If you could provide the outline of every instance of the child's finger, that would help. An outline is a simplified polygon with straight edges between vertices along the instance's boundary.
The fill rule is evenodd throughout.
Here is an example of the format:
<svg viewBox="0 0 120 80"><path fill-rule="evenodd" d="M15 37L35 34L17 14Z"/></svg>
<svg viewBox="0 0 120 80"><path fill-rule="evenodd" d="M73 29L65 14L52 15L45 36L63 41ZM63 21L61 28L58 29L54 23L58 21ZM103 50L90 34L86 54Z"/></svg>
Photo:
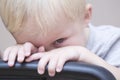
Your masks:
<svg viewBox="0 0 120 80"><path fill-rule="evenodd" d="M45 68L47 64L49 61L49 56L43 56L45 57L41 58L38 64L38 73L40 74L44 74L45 70Z"/></svg>
<svg viewBox="0 0 120 80"><path fill-rule="evenodd" d="M27 58L26 59L25 61L28 62L35 60L37 60L41 58L44 54L45 53L35 53L33 54Z"/></svg>
<svg viewBox="0 0 120 80"><path fill-rule="evenodd" d="M25 52L25 56L30 56L31 53L35 53L37 51L37 47L36 49L33 44L29 42L27 42L22 46L24 46Z"/></svg>
<svg viewBox="0 0 120 80"><path fill-rule="evenodd" d="M38 52L45 52L45 50L44 46L40 46L38 49Z"/></svg>
<svg viewBox="0 0 120 80"><path fill-rule="evenodd" d="M56 69L57 72L61 72L66 61L66 59L64 58L60 59L59 58Z"/></svg>
<svg viewBox="0 0 120 80"><path fill-rule="evenodd" d="M23 47L21 46L19 50L18 51L17 61L21 63L22 62L24 61L25 57L25 51Z"/></svg>
<svg viewBox="0 0 120 80"><path fill-rule="evenodd" d="M6 49L3 55L3 59L4 61L8 61L8 57L10 52L11 52L12 47L10 47Z"/></svg>
<svg viewBox="0 0 120 80"><path fill-rule="evenodd" d="M9 54L8 63L9 66L12 67L14 65L18 51L18 48L14 47Z"/></svg>
<svg viewBox="0 0 120 80"><path fill-rule="evenodd" d="M54 57L50 59L52 60L49 61L48 68L48 72L50 76L54 76L56 71L56 67L58 60L57 56Z"/></svg>

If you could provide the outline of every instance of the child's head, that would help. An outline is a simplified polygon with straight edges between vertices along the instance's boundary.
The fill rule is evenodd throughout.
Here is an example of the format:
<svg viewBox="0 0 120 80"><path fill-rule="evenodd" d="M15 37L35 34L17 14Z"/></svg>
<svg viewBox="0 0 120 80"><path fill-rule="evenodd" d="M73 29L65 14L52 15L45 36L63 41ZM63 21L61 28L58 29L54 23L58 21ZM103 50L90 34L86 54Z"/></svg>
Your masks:
<svg viewBox="0 0 120 80"><path fill-rule="evenodd" d="M88 24L90 19L91 13L91 6L86 5L86 1L84 0L0 0L0 14L2 18L3 21L8 29L13 35L18 43L25 43L23 42L29 41L33 43L34 45L38 47L42 45L49 49L56 47L58 47L70 45L84 45L85 38L84 29Z"/></svg>

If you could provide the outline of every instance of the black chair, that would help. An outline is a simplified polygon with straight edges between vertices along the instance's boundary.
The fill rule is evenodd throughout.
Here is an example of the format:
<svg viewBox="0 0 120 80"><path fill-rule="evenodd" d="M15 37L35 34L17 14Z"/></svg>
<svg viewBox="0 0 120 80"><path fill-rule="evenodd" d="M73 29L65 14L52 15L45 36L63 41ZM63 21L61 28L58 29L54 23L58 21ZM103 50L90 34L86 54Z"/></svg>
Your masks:
<svg viewBox="0 0 120 80"><path fill-rule="evenodd" d="M29 63L21 63L23 64L16 63L14 67L10 68L11 67L8 67L7 63L6 63L2 61L0 61L0 80L115 80L114 76L107 70L101 67L97 66L84 63L72 62L68 62L65 64L63 69L62 72L56 74L55 77L49 77L47 73L47 69L46 67L46 71L44 75L39 75L37 72L37 61Z"/></svg>

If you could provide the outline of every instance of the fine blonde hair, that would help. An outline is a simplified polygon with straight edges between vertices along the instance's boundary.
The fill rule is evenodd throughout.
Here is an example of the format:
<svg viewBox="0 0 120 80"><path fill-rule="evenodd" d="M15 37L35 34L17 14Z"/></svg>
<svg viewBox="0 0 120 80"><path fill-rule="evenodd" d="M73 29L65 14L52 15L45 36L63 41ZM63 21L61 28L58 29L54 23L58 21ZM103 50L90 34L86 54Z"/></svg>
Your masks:
<svg viewBox="0 0 120 80"><path fill-rule="evenodd" d="M54 23L55 24L59 23L56 21L61 17L60 14L64 14L64 18L65 17L72 21L73 20L78 19L76 18L80 18L80 16L83 16L85 11L85 7L86 1L84 0L0 0L0 14L3 21L6 26L11 33L13 33L17 31L21 28L22 28L21 25L22 25L24 20L30 16L36 17L34 18L39 22L41 29L47 25L48 26Z"/></svg>

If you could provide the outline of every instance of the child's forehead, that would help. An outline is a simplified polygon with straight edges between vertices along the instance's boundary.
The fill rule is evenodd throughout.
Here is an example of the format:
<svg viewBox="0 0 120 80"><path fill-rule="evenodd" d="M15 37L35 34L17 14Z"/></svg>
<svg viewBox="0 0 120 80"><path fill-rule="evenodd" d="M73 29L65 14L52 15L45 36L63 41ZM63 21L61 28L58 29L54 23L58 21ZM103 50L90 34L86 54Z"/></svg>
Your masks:
<svg viewBox="0 0 120 80"><path fill-rule="evenodd" d="M3 0L3 3L1 0L2 7L0 9L2 10L1 12L0 10L1 16L3 19L5 23L6 26L7 24L7 27L12 33L17 31L20 28L24 18L25 18L27 17L23 17L27 15L27 16L31 15L36 18L40 25L46 25L44 26L48 25L48 27L51 23L54 24L58 24L60 22L59 18L63 18L63 22L65 18L70 19L68 20L72 20L79 17L80 14L81 16L81 12L84 12L85 0L14 0L8 1L10 0L4 0L6 1ZM6 5L7 3L7 7Z"/></svg>
<svg viewBox="0 0 120 80"><path fill-rule="evenodd" d="M34 33L38 33L36 32L39 31L40 31L40 33L46 34L48 32L54 30L64 29L65 28L65 24L68 23L72 22L76 20L77 17L78 19L80 14L81 15L83 14L80 12L84 11L84 7L83 6L84 0L34 0L36 1L30 0L31 1L27 3L26 7L27 11L26 11L27 13L24 18L26 18L23 23L24 25L25 23L25 26L20 28L22 28L22 31L23 29L24 31L24 27L28 26L28 27L29 28L25 28L26 29L30 30L29 29L31 25L32 31ZM35 26L39 26L40 27L35 28L37 27ZM33 29L36 28L36 31ZM79 4L77 3L80 2ZM26 0L25 2L27 2ZM58 3L59 2L61 3Z"/></svg>
<svg viewBox="0 0 120 80"><path fill-rule="evenodd" d="M60 19L64 19L65 21L65 19L72 20L76 20L74 19L78 18L82 16L83 18L85 7L85 0L36 0L35 2L31 3L31 5L26 6L27 8L27 13L28 17L30 15L36 17L37 21L39 21L40 24L43 25L41 24L49 25L50 23L55 24L59 23ZM33 4L34 3L36 4Z"/></svg>
<svg viewBox="0 0 120 80"><path fill-rule="evenodd" d="M22 27L21 31L17 31L20 33L22 32L23 34L23 32L27 33L31 33L33 35L38 35L38 34L42 36L43 37L44 36L48 36L51 32L51 34L54 33L62 31L67 28L68 23L69 24L67 20L63 19L59 19L60 21L55 23L50 21L49 26L47 22L46 25L44 22L44 24L39 21L40 20L33 17L28 16L30 17L26 19L28 20L25 20L22 26L20 27Z"/></svg>
<svg viewBox="0 0 120 80"><path fill-rule="evenodd" d="M28 42L29 41L33 43L37 46L38 44L38 46L42 44L49 43L50 40L52 43L52 39L53 41L56 37L60 37L60 35L63 31L64 33L65 27L66 26L61 25L62 23L57 25L57 27L55 24L55 27L47 26L48 27L45 26L41 28L39 24L38 25L37 21L34 20L36 19L31 19L30 21L30 18L28 22L25 22L27 23L23 25L23 29L21 31L15 32L17 33L13 35L16 36L16 40L20 43L23 43L27 41ZM64 25L66 25L65 23Z"/></svg>
<svg viewBox="0 0 120 80"><path fill-rule="evenodd" d="M23 26L23 30L31 31L32 32L37 34L38 33L42 35L43 36L44 35L45 36L49 34L50 33L58 32L62 31L67 28L69 28L68 24L69 26L70 24L69 20L68 20L64 18L59 18L59 20L57 21L53 21L49 19L48 21L49 23L44 22L40 22L40 20L33 17L30 18L30 16L26 22L25 22Z"/></svg>

